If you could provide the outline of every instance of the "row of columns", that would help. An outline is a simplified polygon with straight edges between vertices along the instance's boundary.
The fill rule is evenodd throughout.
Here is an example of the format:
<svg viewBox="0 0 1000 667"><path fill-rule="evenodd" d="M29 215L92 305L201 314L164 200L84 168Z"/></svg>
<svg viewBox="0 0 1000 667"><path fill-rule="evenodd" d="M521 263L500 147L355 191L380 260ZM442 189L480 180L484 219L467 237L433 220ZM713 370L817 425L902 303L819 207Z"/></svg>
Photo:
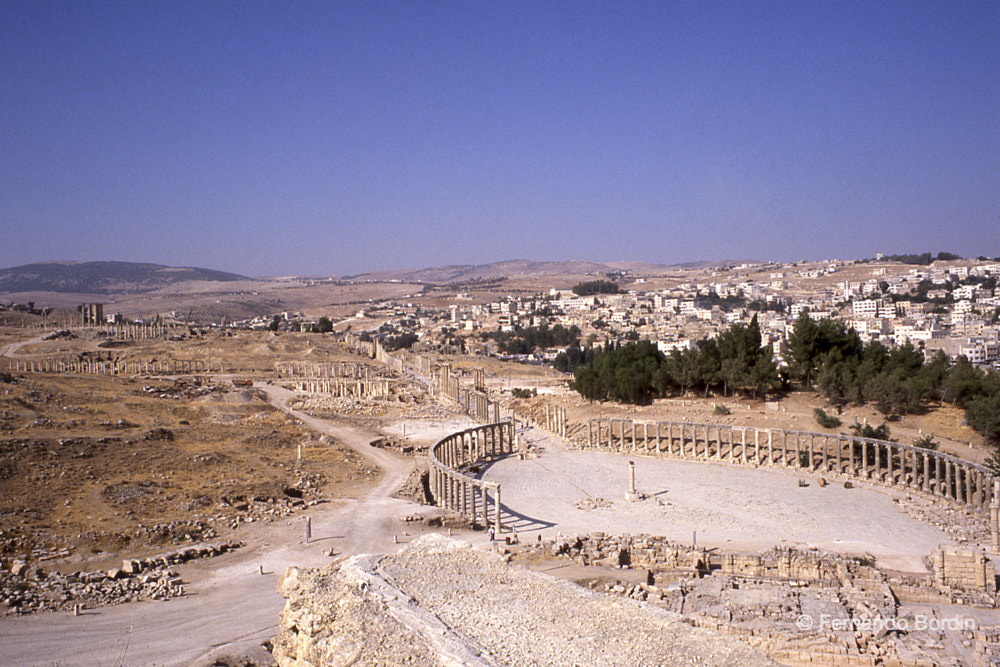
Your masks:
<svg viewBox="0 0 1000 667"><path fill-rule="evenodd" d="M431 448L429 486L435 501L439 506L462 515L474 522L481 519L484 526L490 524L489 509L492 493L493 524L497 532L501 530L500 497L500 484L477 479L469 470L470 466L507 455L515 452L515 436L513 421L504 421L473 428L447 436Z"/></svg>
<svg viewBox="0 0 1000 667"><path fill-rule="evenodd" d="M837 473L897 486L905 486L986 510L995 497L992 474L982 466L939 452L891 442L849 436L769 429L675 422L642 422L625 419L593 419L588 422L588 446L622 450L654 452L694 459L758 465L773 465Z"/></svg>
<svg viewBox="0 0 1000 667"><path fill-rule="evenodd" d="M157 338L165 338L171 331L178 327L169 327L161 323L141 324L143 323L127 323L122 322L108 325L100 325L95 327L101 332L110 337L123 340L137 340ZM89 326L85 325L85 328L96 328L93 326Z"/></svg>
<svg viewBox="0 0 1000 667"><path fill-rule="evenodd" d="M72 373L106 375L130 375L168 373L187 373L208 372L208 361L200 360L144 361L117 359L110 360L88 359L40 359L38 360L9 360L7 370L19 372L54 373Z"/></svg>
<svg viewBox="0 0 1000 667"><path fill-rule="evenodd" d="M278 376L283 377L330 378L366 379L376 375L373 368L367 365L350 362L308 362L280 361L275 363L275 369Z"/></svg>
<svg viewBox="0 0 1000 667"><path fill-rule="evenodd" d="M367 379L355 380L342 380L299 380L295 382L296 390L304 392L330 394L336 397L350 397L354 398L371 397L388 397L390 385L388 380Z"/></svg>

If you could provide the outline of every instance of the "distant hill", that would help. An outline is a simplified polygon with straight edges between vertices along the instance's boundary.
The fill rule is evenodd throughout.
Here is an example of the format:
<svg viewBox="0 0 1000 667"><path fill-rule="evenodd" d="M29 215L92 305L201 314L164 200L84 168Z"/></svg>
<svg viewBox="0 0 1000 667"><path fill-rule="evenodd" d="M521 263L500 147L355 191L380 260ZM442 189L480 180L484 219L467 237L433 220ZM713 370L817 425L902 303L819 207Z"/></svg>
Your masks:
<svg viewBox="0 0 1000 667"><path fill-rule="evenodd" d="M147 292L180 282L191 281L214 281L223 282L252 280L244 276L215 270L189 267L172 267L154 264L122 262L47 262L24 265L0 270L0 292L10 293L21 292L58 292L102 294Z"/></svg>
<svg viewBox="0 0 1000 667"><path fill-rule="evenodd" d="M510 260L480 265L457 265L409 270L372 272L343 277L350 280L371 280L375 281L396 280L403 282L441 284L474 280L532 275L555 274L599 274L615 270L610 265L586 261L548 261Z"/></svg>

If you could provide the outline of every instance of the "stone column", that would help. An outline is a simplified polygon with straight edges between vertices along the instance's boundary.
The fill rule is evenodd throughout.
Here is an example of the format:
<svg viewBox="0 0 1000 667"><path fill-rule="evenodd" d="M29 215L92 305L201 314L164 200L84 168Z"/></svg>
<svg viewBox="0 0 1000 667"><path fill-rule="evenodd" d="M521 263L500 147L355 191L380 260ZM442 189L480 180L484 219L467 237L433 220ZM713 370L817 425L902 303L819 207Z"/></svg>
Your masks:
<svg viewBox="0 0 1000 667"><path fill-rule="evenodd" d="M925 492L930 493L930 457L926 452L922 452L922 459L923 469L922 490Z"/></svg>
<svg viewBox="0 0 1000 667"><path fill-rule="evenodd" d="M862 448L862 459L863 477L866 479L870 479L870 475L868 451L868 446L865 441L854 438L852 438L852 447L860 444Z"/></svg>
<svg viewBox="0 0 1000 667"><path fill-rule="evenodd" d="M989 505L990 511L990 523L991 529L992 547L994 554L1000 553L1000 480L993 481L993 490L992 499Z"/></svg>
<svg viewBox="0 0 1000 667"><path fill-rule="evenodd" d="M501 498L500 485L494 487L495 491L494 522L495 530L498 535L501 531L502 526L501 521Z"/></svg>
<svg viewBox="0 0 1000 667"><path fill-rule="evenodd" d="M484 527L488 526L488 508L487 501L488 499L487 488L484 486L480 488L481 496L481 513L482 523Z"/></svg>
<svg viewBox="0 0 1000 667"><path fill-rule="evenodd" d="M655 435L656 439L656 449L657 453L662 452L662 446L660 428L660 423L658 420L655 425L656 427L656 431Z"/></svg>
<svg viewBox="0 0 1000 667"><path fill-rule="evenodd" d="M588 437L587 442L588 448L593 448L593 420L588 420Z"/></svg>
<svg viewBox="0 0 1000 667"><path fill-rule="evenodd" d="M740 461L744 463L746 462L746 427L741 429L741 435L740 444L741 448L740 455Z"/></svg>
<svg viewBox="0 0 1000 667"><path fill-rule="evenodd" d="M944 482L944 461L942 457L938 455L935 455L935 487L936 495L943 496L945 495Z"/></svg>
<svg viewBox="0 0 1000 667"><path fill-rule="evenodd" d="M895 486L894 463L894 447L891 445L886 445L887 471L887 480L890 486Z"/></svg>
<svg viewBox="0 0 1000 667"><path fill-rule="evenodd" d="M945 496L954 500L955 497L953 483L953 470L954 466L952 462L948 461L945 461Z"/></svg>

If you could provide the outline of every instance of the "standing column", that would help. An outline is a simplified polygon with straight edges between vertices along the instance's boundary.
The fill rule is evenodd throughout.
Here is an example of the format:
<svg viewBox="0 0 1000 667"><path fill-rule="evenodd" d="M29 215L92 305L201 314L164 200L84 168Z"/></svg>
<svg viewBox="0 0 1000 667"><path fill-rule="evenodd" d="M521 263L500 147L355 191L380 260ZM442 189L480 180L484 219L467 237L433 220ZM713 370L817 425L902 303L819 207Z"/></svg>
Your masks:
<svg viewBox="0 0 1000 667"><path fill-rule="evenodd" d="M894 448L890 445L886 445L887 469L888 480L889 485L893 486L895 485L894 464Z"/></svg>
<svg viewBox="0 0 1000 667"><path fill-rule="evenodd" d="M754 458L754 465L759 466L761 462L760 451L760 430L755 427L754 434Z"/></svg>
<svg viewBox="0 0 1000 667"><path fill-rule="evenodd" d="M481 503L482 523L484 527L488 526L488 510L487 501L488 499L487 488L484 486L480 488L481 494Z"/></svg>
<svg viewBox="0 0 1000 667"><path fill-rule="evenodd" d="M993 553L1000 553L1000 480L993 481L992 499L989 505L990 509L990 517L992 544Z"/></svg>
<svg viewBox="0 0 1000 667"><path fill-rule="evenodd" d="M922 454L923 471L922 488L923 492L930 492L930 485L929 474L930 470L929 463L929 456L925 451Z"/></svg>
<svg viewBox="0 0 1000 667"><path fill-rule="evenodd" d="M768 431L768 440L767 444L768 448L768 457L767 461L768 465L773 465L774 461L774 453L773 432L770 428Z"/></svg>
<svg viewBox="0 0 1000 667"><path fill-rule="evenodd" d="M495 530L498 535L501 531L502 526L501 521L501 500L500 485L494 487L495 491L494 522Z"/></svg>
<svg viewBox="0 0 1000 667"><path fill-rule="evenodd" d="M746 462L746 426L741 429L740 447L741 445L740 456L740 461L744 463Z"/></svg>
<svg viewBox="0 0 1000 667"><path fill-rule="evenodd" d="M656 450L658 453L662 452L662 445L661 441L660 424L659 420L656 423L656 435L655 433L656 441Z"/></svg>
<svg viewBox="0 0 1000 667"><path fill-rule="evenodd" d="M955 496L953 486L953 472L954 464L949 461L945 461L945 496L954 500Z"/></svg>
<svg viewBox="0 0 1000 667"><path fill-rule="evenodd" d="M635 420L631 420L631 450L634 452L637 448L636 425ZM624 425L623 430L624 432Z"/></svg>
<svg viewBox="0 0 1000 667"><path fill-rule="evenodd" d="M941 456L935 455L935 487L936 495L943 496L945 495L945 491L943 481L945 477L944 470L944 461Z"/></svg>
<svg viewBox="0 0 1000 667"><path fill-rule="evenodd" d="M587 442L588 448L593 448L593 420L588 420L588 438Z"/></svg>

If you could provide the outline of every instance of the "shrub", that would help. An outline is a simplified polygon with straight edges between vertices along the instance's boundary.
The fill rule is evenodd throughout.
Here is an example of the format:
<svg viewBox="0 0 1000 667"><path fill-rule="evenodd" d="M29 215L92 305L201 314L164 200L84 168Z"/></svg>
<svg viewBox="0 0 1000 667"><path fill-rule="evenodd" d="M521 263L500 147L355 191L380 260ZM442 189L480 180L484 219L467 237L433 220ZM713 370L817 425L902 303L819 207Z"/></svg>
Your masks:
<svg viewBox="0 0 1000 667"><path fill-rule="evenodd" d="M818 407L814 409L814 415L816 420L820 426L827 429L831 429L839 427L842 423L840 419L834 416L828 414L821 408Z"/></svg>
<svg viewBox="0 0 1000 667"><path fill-rule="evenodd" d="M727 415L731 414L731 409L726 406L722 404L714 404L714 415Z"/></svg>
<svg viewBox="0 0 1000 667"><path fill-rule="evenodd" d="M888 425L884 423L876 427L866 424L856 424L849 427L854 431L854 435L859 437L873 439L888 441L894 441L890 439L890 429Z"/></svg>
<svg viewBox="0 0 1000 667"><path fill-rule="evenodd" d="M939 445L930 434L917 439L913 442L913 446L920 448L931 450L937 450Z"/></svg>
<svg viewBox="0 0 1000 667"><path fill-rule="evenodd" d="M512 395L514 398L525 399L537 396L537 389L532 389L516 387L511 390Z"/></svg>

